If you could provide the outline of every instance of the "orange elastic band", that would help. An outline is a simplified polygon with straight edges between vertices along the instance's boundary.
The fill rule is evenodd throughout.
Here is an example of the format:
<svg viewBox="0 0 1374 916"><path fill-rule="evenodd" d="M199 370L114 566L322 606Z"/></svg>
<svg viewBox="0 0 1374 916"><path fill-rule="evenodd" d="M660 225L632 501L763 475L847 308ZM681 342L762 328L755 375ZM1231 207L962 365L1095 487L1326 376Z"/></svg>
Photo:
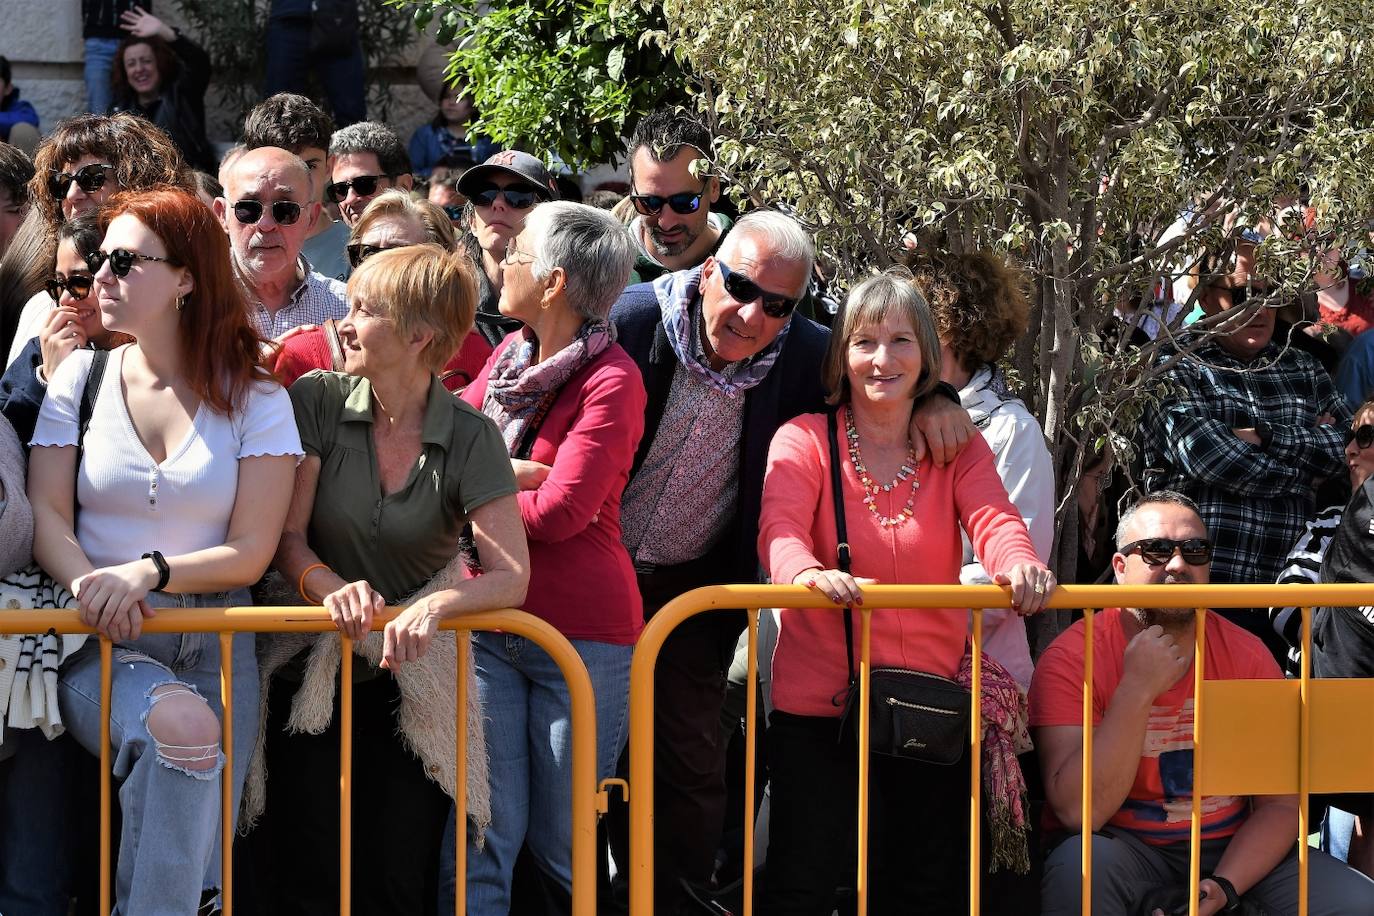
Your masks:
<svg viewBox="0 0 1374 916"><path fill-rule="evenodd" d="M298 591L304 601L311 604L317 603L306 593L305 586L305 580L309 573L318 568L329 569L328 565L323 563L316 563L307 567L302 573L299 579L298 586Z"/></svg>

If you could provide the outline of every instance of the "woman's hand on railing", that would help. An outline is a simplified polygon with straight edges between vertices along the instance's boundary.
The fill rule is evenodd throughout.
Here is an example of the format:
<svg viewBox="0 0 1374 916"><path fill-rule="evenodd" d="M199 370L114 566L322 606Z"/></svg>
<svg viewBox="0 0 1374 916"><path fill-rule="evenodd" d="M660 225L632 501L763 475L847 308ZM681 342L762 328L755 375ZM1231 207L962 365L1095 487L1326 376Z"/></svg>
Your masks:
<svg viewBox="0 0 1374 916"><path fill-rule="evenodd" d="M386 625L383 655L381 667L394 671L401 664L419 659L428 651L430 644L438 630L441 616L431 605L430 596L426 596L409 607Z"/></svg>
<svg viewBox="0 0 1374 916"><path fill-rule="evenodd" d="M808 587L823 594L838 605L863 605L862 586L877 583L876 579L856 577L836 569L821 569L815 568L799 573L792 584Z"/></svg>
<svg viewBox="0 0 1374 916"><path fill-rule="evenodd" d="M1022 563L1014 566L1006 572L997 574L992 578L995 584L1011 588L1011 607L1020 616L1029 616L1039 612L1043 609L1050 593L1056 588L1058 584L1053 572L1036 564Z"/></svg>
<svg viewBox="0 0 1374 916"><path fill-rule="evenodd" d="M336 627L352 639L357 640L365 638L370 631L373 615L385 608L385 600L365 579L347 584L324 597L323 603Z"/></svg>
<svg viewBox="0 0 1374 916"><path fill-rule="evenodd" d="M136 640L140 636L142 619L156 615L143 599L158 581L159 572L151 560L139 560L115 566L100 568L77 578L72 584L72 592L78 598L82 622L97 629L103 635L115 642Z"/></svg>

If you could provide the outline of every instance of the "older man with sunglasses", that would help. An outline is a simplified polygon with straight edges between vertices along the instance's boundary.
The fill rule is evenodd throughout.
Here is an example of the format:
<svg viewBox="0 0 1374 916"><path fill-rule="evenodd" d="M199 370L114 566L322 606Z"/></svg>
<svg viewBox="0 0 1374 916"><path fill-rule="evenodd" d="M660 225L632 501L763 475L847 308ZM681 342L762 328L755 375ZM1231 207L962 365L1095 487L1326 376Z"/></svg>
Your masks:
<svg viewBox="0 0 1374 916"><path fill-rule="evenodd" d="M277 338L299 326L321 324L329 319L341 319L347 312L344 283L315 273L300 251L321 205L313 200L311 177L304 160L282 148L264 147L245 152L226 173L225 196L216 200L213 209L228 233L233 265L247 296L251 324L266 338Z"/></svg>
<svg viewBox="0 0 1374 916"><path fill-rule="evenodd" d="M1187 913L1192 798L1195 616L1191 608L1107 608L1094 617L1092 772L1092 911L1095 916ZM1042 766L1054 847L1047 858L1042 881L1043 912L1049 916L1081 913L1084 622L1078 621L1051 644L1036 667L1029 698L1031 723ZM1297 796L1208 796L1202 800L1200 916L1240 910L1242 900L1276 916L1296 915L1299 877L1293 830L1297 820ZM1156 491L1122 514L1112 563L1119 584L1206 584L1214 548L1196 504L1178 492ZM1218 615L1208 615L1204 674L1209 680L1282 678L1282 672L1258 638ZM1313 916L1374 914L1374 882L1313 849L1309 855L1309 913Z"/></svg>
<svg viewBox="0 0 1374 916"><path fill-rule="evenodd" d="M700 267L664 274L652 283L630 285L611 312L620 343L641 368L648 396L644 433L622 501L622 527L648 617L674 597L701 585L757 580L757 530L768 445L780 425L800 414L825 410L821 365L829 341L827 329L794 312L810 278L815 249L807 232L788 215L760 209L744 216ZM657 913L672 913L680 904L680 880L708 887L725 816L724 747L719 723L725 694L725 674L744 621L738 613L701 615L674 632L660 654L656 670L655 739L655 853ZM953 457L975 431L954 390L942 384L942 394L920 402L913 423L913 444L922 451L929 445L941 463ZM625 875L625 855L612 824L618 864Z"/></svg>

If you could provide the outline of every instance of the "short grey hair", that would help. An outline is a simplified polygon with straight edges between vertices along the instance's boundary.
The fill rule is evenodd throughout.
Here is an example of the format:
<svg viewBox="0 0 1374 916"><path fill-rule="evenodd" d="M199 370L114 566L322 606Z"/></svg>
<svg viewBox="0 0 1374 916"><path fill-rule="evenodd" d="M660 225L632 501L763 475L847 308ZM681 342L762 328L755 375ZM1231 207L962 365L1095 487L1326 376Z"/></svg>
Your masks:
<svg viewBox="0 0 1374 916"><path fill-rule="evenodd" d="M412 173L412 163L405 147L397 135L387 126L378 122L365 121L352 124L334 132L330 139L328 153L330 157L351 154L371 153L376 155L380 169L389 179Z"/></svg>
<svg viewBox="0 0 1374 916"><path fill-rule="evenodd" d="M815 258L815 247L810 234L793 218L779 211L768 209L759 209L748 212L736 222L720 244L717 256L728 261L741 239L748 237L759 243L765 244L772 250L773 256L780 259L804 264L806 279L797 294L801 295L808 288Z"/></svg>
<svg viewBox="0 0 1374 916"><path fill-rule="evenodd" d="M1119 550L1125 540L1126 534L1139 510L1150 505L1169 504L1179 506L1190 511L1200 519L1205 529L1206 523L1195 501L1178 491L1163 489L1146 494L1122 513L1116 530L1115 545Z"/></svg>
<svg viewBox="0 0 1374 916"><path fill-rule="evenodd" d="M553 201L538 204L526 220L524 234L531 248L528 254L534 258L532 272L537 279L546 279L555 268L561 268L566 275L566 295L569 305L587 319L604 319L627 284L636 258L636 248L626 228L607 211L571 201Z"/></svg>

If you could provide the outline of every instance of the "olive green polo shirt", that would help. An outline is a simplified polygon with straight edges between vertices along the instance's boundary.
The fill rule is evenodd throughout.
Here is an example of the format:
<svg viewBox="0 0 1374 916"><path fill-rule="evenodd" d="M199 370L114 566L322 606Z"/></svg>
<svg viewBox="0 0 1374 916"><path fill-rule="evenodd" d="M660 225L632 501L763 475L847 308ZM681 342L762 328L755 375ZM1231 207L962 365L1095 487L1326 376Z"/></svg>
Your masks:
<svg viewBox="0 0 1374 916"><path fill-rule="evenodd" d="M460 535L470 513L491 500L518 492L509 455L492 420L452 395L433 377L421 433L422 451L405 484L395 492L383 496L374 445L371 385L366 379L317 369L297 379L289 390L305 454L319 457L321 468L308 535L309 544L322 561L347 581L366 580L393 605L426 584L457 552Z"/></svg>

